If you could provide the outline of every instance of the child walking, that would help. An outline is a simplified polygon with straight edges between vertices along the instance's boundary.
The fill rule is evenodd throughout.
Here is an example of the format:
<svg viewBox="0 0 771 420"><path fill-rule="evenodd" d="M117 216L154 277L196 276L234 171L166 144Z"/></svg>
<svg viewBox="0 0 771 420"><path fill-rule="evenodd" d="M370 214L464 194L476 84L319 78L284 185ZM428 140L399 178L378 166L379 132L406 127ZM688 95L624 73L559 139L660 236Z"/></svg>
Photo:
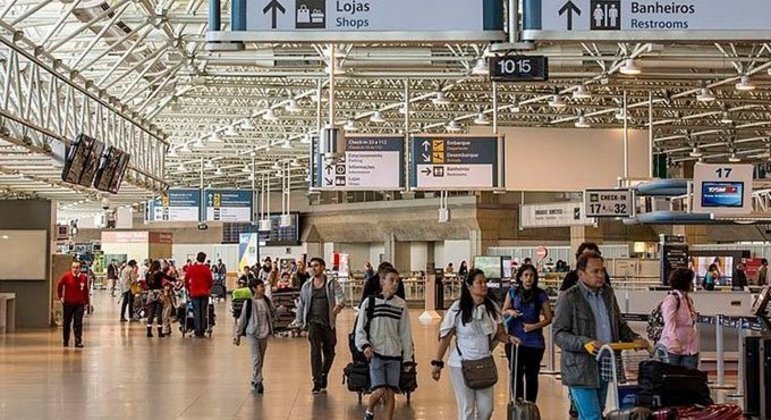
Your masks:
<svg viewBox="0 0 771 420"><path fill-rule="evenodd" d="M269 337L273 334L273 323L277 312L271 301L265 294L265 285L262 281L258 280L254 283L252 299L246 301L237 323L236 333L234 339L234 345L240 345L241 336L246 337L249 345L253 370L251 385L253 390L260 394L264 393L264 387L262 370Z"/></svg>

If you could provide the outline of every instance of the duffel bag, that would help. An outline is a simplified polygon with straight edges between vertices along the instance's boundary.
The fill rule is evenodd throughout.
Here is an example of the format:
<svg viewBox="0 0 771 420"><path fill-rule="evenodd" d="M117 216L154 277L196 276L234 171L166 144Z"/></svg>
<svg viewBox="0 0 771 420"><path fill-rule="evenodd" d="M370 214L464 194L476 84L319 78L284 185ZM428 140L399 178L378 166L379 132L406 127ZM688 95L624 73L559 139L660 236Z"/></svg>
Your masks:
<svg viewBox="0 0 771 420"><path fill-rule="evenodd" d="M616 410L609 413L606 418L608 420L649 420L653 414L651 410L647 408L643 407L634 407L621 410Z"/></svg>
<svg viewBox="0 0 771 420"><path fill-rule="evenodd" d="M350 362L344 369L344 375L343 382L346 383L349 391L358 392L368 391L370 387L370 379L369 364L362 362Z"/></svg>
<svg viewBox="0 0 771 420"><path fill-rule="evenodd" d="M653 413L652 420L744 420L743 411L738 405L732 404L714 404L705 407L701 406L670 407L661 409Z"/></svg>
<svg viewBox="0 0 771 420"><path fill-rule="evenodd" d="M698 370L652 360L640 362L638 381L640 388L638 396L638 404L646 406L659 407L686 406L697 405L708 406L713 404L708 386L707 374Z"/></svg>
<svg viewBox="0 0 771 420"><path fill-rule="evenodd" d="M418 387L417 378L417 364L415 363L410 364L412 365L408 365L408 369L402 369L400 374L399 387L401 392L406 393L411 393L415 391Z"/></svg>

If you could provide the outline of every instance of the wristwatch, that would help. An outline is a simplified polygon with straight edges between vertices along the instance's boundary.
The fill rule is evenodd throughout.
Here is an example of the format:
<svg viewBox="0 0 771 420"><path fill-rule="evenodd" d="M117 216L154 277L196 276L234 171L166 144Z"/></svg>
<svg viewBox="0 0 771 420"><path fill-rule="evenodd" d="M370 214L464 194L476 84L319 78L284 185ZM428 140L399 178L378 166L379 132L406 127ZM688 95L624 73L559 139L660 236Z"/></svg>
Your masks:
<svg viewBox="0 0 771 420"><path fill-rule="evenodd" d="M441 360L432 360L431 363L432 366L439 367L440 369L444 368L445 363Z"/></svg>

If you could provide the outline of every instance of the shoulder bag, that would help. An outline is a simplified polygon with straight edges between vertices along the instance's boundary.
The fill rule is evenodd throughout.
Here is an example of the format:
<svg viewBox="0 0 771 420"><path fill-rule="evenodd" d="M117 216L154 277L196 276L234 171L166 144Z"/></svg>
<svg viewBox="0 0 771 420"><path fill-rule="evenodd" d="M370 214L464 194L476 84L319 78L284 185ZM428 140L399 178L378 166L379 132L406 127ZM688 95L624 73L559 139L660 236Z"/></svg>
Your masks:
<svg viewBox="0 0 771 420"><path fill-rule="evenodd" d="M457 342L457 334L456 336L456 349L461 359L461 369L466 386L471 389L484 389L495 385L498 380L498 374L494 359L492 354L483 358L476 360L464 360L460 349Z"/></svg>

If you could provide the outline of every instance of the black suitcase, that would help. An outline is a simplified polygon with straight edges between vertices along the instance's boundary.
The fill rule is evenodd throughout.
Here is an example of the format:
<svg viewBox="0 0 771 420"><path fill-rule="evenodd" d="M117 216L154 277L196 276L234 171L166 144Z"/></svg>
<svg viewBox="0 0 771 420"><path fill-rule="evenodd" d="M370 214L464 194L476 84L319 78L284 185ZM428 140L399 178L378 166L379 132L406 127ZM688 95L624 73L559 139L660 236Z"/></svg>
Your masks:
<svg viewBox="0 0 771 420"><path fill-rule="evenodd" d="M399 387L401 392L405 394L408 404L411 400L411 393L415 392L418 386L417 379L417 363L413 363L409 365L408 369L402 369L400 374Z"/></svg>
<svg viewBox="0 0 771 420"><path fill-rule="evenodd" d="M348 390L354 392L363 393L368 391L370 387L370 379L369 364L360 362L350 362L344 369L344 374L343 383L347 385Z"/></svg>
<svg viewBox="0 0 771 420"><path fill-rule="evenodd" d="M698 405L707 406L713 404L708 386L707 374L698 370L670 364L653 360L648 360L640 363L638 381L640 388L638 399L638 404L643 406L662 407Z"/></svg>
<svg viewBox="0 0 771 420"><path fill-rule="evenodd" d="M516 398L517 391L516 386L512 390L512 383L516 384L516 371L518 367L518 361L519 345L517 344L512 346L514 353L510 359L509 384L509 401L507 407L507 420L541 420L539 408L535 403Z"/></svg>

